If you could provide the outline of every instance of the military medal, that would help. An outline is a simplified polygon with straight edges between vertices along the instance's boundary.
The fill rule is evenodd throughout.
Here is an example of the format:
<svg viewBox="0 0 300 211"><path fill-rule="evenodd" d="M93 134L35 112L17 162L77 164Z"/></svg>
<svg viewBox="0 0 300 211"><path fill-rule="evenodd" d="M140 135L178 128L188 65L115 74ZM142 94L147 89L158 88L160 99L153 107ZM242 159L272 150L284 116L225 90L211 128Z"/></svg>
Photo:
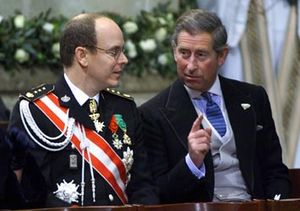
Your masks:
<svg viewBox="0 0 300 211"><path fill-rule="evenodd" d="M96 130L98 132L103 132L103 128L105 127L104 122L100 122L99 120L100 116L100 113L98 112L96 100L92 99L90 99L89 102L89 109L91 114L89 116L93 122Z"/></svg>
<svg viewBox="0 0 300 211"><path fill-rule="evenodd" d="M123 144L119 138L117 133L118 129L119 128L116 120L115 115L113 115L109 125L109 128L111 131L112 132L113 144L116 149L121 149L123 145Z"/></svg>
<svg viewBox="0 0 300 211"><path fill-rule="evenodd" d="M117 114L113 115L115 116L117 123L120 128L123 132L124 133L123 138L123 143L129 145L133 144L131 142L131 140L129 136L128 136L126 132L127 132L127 126L124 120L123 119L121 114Z"/></svg>
<svg viewBox="0 0 300 211"><path fill-rule="evenodd" d="M97 132L103 132L103 128L105 127L104 122L100 122L97 120L95 120L94 123L95 127Z"/></svg>
<svg viewBox="0 0 300 211"><path fill-rule="evenodd" d="M123 152L123 157L122 161L124 164L126 171L126 187L129 182L131 178L131 174L129 173L133 164L134 161L133 156L133 150L132 150L128 147L127 146L127 150Z"/></svg>
<svg viewBox="0 0 300 211"><path fill-rule="evenodd" d="M73 153L69 155L69 168L73 170L77 169L78 167L77 155Z"/></svg>
<svg viewBox="0 0 300 211"><path fill-rule="evenodd" d="M66 102L65 103L69 102L71 98L69 96L65 95L62 97L61 98L62 102Z"/></svg>
<svg viewBox="0 0 300 211"><path fill-rule="evenodd" d="M123 158L122 160L125 166L127 174L129 172L132 166L134 160L133 157L133 150L132 150L128 147L127 146L127 150L123 152Z"/></svg>
<svg viewBox="0 0 300 211"><path fill-rule="evenodd" d="M121 149L123 145L123 144L120 139L119 139L117 134L115 133L112 135L113 139L113 145L114 145L116 149Z"/></svg>
<svg viewBox="0 0 300 211"><path fill-rule="evenodd" d="M77 190L79 186L75 184L73 180L72 181L68 183L64 180L63 181L63 182L59 184L57 182L57 190L52 193L55 194L56 197L70 204L74 202L77 202L78 204L78 199L81 194L77 191Z"/></svg>

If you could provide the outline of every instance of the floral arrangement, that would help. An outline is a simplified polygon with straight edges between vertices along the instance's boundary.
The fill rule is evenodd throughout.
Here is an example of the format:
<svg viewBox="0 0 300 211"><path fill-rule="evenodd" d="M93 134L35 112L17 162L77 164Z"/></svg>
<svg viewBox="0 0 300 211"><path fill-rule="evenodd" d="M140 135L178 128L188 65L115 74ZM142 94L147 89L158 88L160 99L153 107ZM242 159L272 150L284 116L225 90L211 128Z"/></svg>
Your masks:
<svg viewBox="0 0 300 211"><path fill-rule="evenodd" d="M27 19L21 14L18 11L15 16L4 19L0 17L0 65L2 65L6 71L9 71L17 69L25 68L29 69L34 66L47 66L54 70L59 69L60 65L59 58L59 36L63 26L67 19L63 16L55 18L50 18L50 9L47 12L38 14L40 15L31 19Z"/></svg>
<svg viewBox="0 0 300 211"><path fill-rule="evenodd" d="M64 24L68 20L65 16L55 17L50 17L51 10L48 10L31 19L26 19L19 11L13 16L6 19L0 16L0 65L7 71L11 71L23 69L28 69L32 70L36 67L47 67L54 71L61 71L61 66L59 57L59 36ZM134 18L124 17L118 14L107 12L106 14L110 16L120 25L123 30L125 38L125 51L129 61L125 71L133 75L142 76L145 72L149 72L163 76L163 77L174 76L176 72L176 68L173 59L172 51L170 43L170 37L173 31L175 21L179 14L183 10L174 11L170 9L170 2L164 4L160 4L149 12L143 11Z"/></svg>
<svg viewBox="0 0 300 211"><path fill-rule="evenodd" d="M173 76L176 72L176 68L173 60L173 56L171 46L170 37L173 31L177 13L169 9L167 4L161 4L150 12L143 11L133 20L127 19L122 25L126 40L125 47L129 61L128 65L126 67L127 71L139 76L143 74L145 70L155 74L159 74L163 76Z"/></svg>

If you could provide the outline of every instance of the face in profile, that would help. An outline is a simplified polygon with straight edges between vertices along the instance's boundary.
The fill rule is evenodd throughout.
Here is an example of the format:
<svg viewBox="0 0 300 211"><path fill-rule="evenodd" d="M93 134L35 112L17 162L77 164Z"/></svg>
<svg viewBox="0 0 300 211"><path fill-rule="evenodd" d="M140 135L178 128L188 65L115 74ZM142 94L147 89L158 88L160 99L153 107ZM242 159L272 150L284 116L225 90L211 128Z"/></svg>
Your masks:
<svg viewBox="0 0 300 211"><path fill-rule="evenodd" d="M118 85L123 68L128 62L128 60L123 51L124 43L123 34L121 30L117 24L111 20L107 18L100 18L96 20L95 28L97 39L96 53L90 53L88 59L88 64L87 73L90 78L96 85L101 84L101 88L114 87Z"/></svg>
<svg viewBox="0 0 300 211"><path fill-rule="evenodd" d="M173 48L174 58L177 65L177 71L179 79L183 81L185 85L192 89L197 90L202 92L206 91L211 87L214 82L218 72L219 67L224 63L226 56L226 51L218 53L213 49L213 38L211 34L206 32L199 33L195 35L192 35L184 31L179 33L177 40L177 44Z"/></svg>

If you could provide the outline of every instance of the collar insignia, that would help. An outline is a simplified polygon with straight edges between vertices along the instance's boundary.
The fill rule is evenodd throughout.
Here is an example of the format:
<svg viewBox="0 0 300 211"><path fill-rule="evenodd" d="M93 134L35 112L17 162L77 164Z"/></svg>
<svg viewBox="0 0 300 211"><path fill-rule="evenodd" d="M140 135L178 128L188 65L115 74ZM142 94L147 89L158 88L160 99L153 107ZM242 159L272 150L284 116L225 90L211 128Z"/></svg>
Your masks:
<svg viewBox="0 0 300 211"><path fill-rule="evenodd" d="M65 103L69 102L70 101L70 97L66 95L65 94L62 98L61 96L61 101Z"/></svg>

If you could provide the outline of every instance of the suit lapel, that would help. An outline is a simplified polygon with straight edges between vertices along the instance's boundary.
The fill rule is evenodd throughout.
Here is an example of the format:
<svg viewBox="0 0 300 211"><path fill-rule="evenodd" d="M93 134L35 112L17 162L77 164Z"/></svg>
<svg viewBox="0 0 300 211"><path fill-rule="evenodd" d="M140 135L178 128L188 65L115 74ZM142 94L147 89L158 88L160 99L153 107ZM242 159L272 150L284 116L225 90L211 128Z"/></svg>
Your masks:
<svg viewBox="0 0 300 211"><path fill-rule="evenodd" d="M255 139L256 128L255 121L255 115L252 105L252 100L249 96L245 94L240 92L238 88L232 83L228 80L221 77L220 78L221 87L228 115L235 139L236 146L237 152L237 156L239 160L240 166L241 171L249 188L251 187L251 190L253 190L253 170L255 151L255 143L253 143ZM243 108L242 104L247 104L251 106L248 108Z"/></svg>
<svg viewBox="0 0 300 211"><path fill-rule="evenodd" d="M163 115L184 147L187 149L187 138L190 130L194 121L197 117L197 114L190 99L188 94L185 89L182 83L178 80L173 83L171 87L165 107L160 109ZM184 115L181 114L184 113Z"/></svg>

